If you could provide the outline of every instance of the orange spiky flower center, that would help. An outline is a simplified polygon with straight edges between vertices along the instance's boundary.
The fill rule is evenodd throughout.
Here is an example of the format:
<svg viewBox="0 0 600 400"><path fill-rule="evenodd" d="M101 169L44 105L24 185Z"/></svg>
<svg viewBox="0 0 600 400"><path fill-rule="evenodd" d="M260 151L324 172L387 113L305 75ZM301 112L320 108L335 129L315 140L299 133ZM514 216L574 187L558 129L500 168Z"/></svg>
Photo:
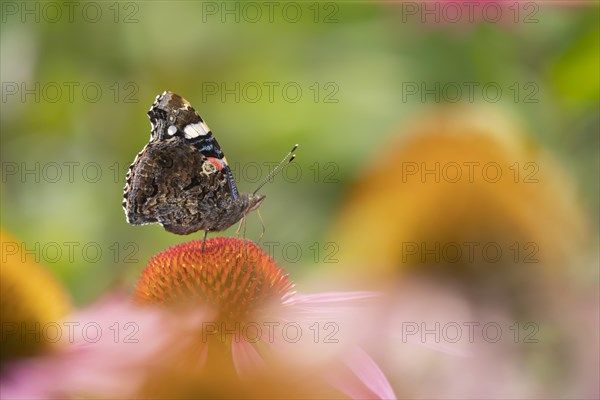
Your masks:
<svg viewBox="0 0 600 400"><path fill-rule="evenodd" d="M206 305L217 311L220 318L239 321L251 313L270 303L280 302L292 293L293 285L283 271L275 262L254 243L234 238L214 238L206 241L203 250L201 240L191 241L174 246L154 256L149 262L138 281L135 292L135 298L142 303L157 304L188 303Z"/></svg>

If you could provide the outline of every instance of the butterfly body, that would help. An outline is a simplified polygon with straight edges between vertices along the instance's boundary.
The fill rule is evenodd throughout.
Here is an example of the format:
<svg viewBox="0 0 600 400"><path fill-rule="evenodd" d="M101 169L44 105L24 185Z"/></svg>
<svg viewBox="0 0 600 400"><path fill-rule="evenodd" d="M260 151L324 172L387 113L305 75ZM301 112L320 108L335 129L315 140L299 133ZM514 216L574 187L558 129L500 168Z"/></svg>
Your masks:
<svg viewBox="0 0 600 400"><path fill-rule="evenodd" d="M159 223L169 232L184 235L202 230L206 232L224 230L239 221L251 211L258 209L265 196L245 193L239 194L226 159L218 143L203 120L185 99L171 92L163 92L156 100L148 113L152 126L150 141L137 156L127 172L123 206L128 223L137 225Z"/></svg>

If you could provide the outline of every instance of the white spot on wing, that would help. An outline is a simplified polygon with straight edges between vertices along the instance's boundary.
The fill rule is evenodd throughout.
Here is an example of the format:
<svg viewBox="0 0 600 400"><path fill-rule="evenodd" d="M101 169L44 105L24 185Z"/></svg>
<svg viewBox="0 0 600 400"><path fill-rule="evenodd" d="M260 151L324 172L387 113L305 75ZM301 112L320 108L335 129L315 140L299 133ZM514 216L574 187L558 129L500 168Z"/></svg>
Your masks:
<svg viewBox="0 0 600 400"><path fill-rule="evenodd" d="M177 129L174 125L170 125L167 131L169 132L167 133L171 136L175 135L176 131L177 133Z"/></svg>
<svg viewBox="0 0 600 400"><path fill-rule="evenodd" d="M184 129L185 134L185 138L190 139L200 136L204 136L208 134L210 131L208 127L205 123L201 122L200 122L192 124L188 124Z"/></svg>

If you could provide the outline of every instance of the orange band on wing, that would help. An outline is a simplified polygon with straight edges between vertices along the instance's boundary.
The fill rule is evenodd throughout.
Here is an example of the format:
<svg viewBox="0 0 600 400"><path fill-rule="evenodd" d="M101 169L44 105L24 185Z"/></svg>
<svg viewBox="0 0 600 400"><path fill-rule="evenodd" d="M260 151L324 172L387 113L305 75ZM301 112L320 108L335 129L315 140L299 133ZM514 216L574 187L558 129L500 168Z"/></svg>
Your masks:
<svg viewBox="0 0 600 400"><path fill-rule="evenodd" d="M221 171L225 166L226 165L224 161L220 159L213 157L207 157L207 158L217 169L217 170Z"/></svg>

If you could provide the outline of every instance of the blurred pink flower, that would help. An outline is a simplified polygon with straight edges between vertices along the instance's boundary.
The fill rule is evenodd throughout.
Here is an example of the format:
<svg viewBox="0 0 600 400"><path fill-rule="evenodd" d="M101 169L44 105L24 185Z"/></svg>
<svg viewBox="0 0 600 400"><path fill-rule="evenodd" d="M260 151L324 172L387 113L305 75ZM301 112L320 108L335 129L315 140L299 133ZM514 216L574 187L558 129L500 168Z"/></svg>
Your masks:
<svg viewBox="0 0 600 400"><path fill-rule="evenodd" d="M125 295L114 295L84 310L74 313L62 320L54 322L63 345L60 349L36 357L15 359L4 364L0 378L0 398L4 399L59 398L84 395L106 398L119 398L133 396L146 377L146 373L142 367L149 359L160 359L166 350L181 344L172 342L173 334L164 330L164 326L179 326L187 321L180 321L175 314L158 309L143 308L133 303Z"/></svg>
<svg viewBox="0 0 600 400"><path fill-rule="evenodd" d="M73 342L58 352L47 357L16 361L2 377L2 398L29 398L76 397L119 398L127 397L160 398L202 397L211 398L314 398L347 396L351 398L395 398L394 391L376 362L358 344L371 326L367 317L379 295L369 292L325 293L303 295L292 292L293 285L279 267L253 243L234 239L217 238L207 241L203 253L201 240L177 245L155 256L144 271L135 291L135 302L119 297L108 299L66 319L62 325L74 326Z"/></svg>
<svg viewBox="0 0 600 400"><path fill-rule="evenodd" d="M535 399L558 398L597 399L599 392L598 357L599 342L597 327L599 323L597 289L593 296L578 299L566 292L558 298L556 304L547 303L547 310L529 319L513 316L505 305L475 300L458 287L426 277L406 276L386 299L389 303L378 324L383 336L375 337L368 349L388 372L390 382L401 382L401 398L455 399Z"/></svg>
<svg viewBox="0 0 600 400"><path fill-rule="evenodd" d="M579 7L587 6L591 3L585 0L579 1L556 0L550 1L525 1L503 0L478 0L474 1L454 0L441 0L431 1L415 1L383 2L382 4L391 11L396 13L400 22L431 30L443 29L452 33L464 31L480 25L497 26L503 29L510 30L529 26L539 23L545 10L552 8Z"/></svg>
<svg viewBox="0 0 600 400"><path fill-rule="evenodd" d="M155 256L144 271L137 285L135 296L139 302L197 306L201 304L213 313L214 317L202 326L202 340L196 341L196 350L205 357L216 349L221 354L230 354L235 373L243 379L267 371L269 361L281 368L293 368L295 372L318 369L327 364L327 371L323 370L325 381L344 394L353 398L393 398L394 394L387 380L377 365L366 353L356 346L361 331L365 332L363 314L378 296L372 292L327 293L304 295L293 292L294 285L272 259L252 242L226 238L217 238L206 242L204 252L201 241L188 242L173 247Z"/></svg>

